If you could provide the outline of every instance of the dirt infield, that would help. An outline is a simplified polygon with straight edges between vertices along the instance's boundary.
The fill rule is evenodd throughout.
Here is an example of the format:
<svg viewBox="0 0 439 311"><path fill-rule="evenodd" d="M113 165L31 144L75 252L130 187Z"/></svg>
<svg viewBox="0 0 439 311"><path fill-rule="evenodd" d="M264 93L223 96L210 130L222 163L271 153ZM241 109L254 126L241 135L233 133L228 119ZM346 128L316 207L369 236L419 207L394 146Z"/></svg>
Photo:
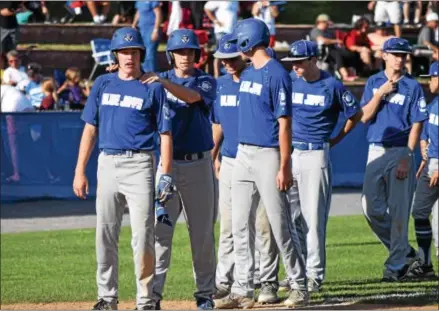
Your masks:
<svg viewBox="0 0 439 311"><path fill-rule="evenodd" d="M391 304L343 303L344 304L332 305L313 305L302 309L307 310L385 310L438 310L438 305L414 306L397 304L389 305ZM24 304L19 304L1 305L1 310L90 310L94 302L58 302L56 303ZM194 301L163 301L161 307L165 310L197 310ZM262 310L287 309L280 304L278 305L255 305L254 309ZM119 302L119 310L132 310L136 307L134 301Z"/></svg>

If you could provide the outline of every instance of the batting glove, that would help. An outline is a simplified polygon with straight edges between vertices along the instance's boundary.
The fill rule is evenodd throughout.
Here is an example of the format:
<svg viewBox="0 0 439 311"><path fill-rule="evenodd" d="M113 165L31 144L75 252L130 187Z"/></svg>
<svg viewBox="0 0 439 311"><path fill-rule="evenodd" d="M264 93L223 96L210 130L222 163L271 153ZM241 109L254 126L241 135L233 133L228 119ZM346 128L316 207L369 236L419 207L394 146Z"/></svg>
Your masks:
<svg viewBox="0 0 439 311"><path fill-rule="evenodd" d="M170 200L174 192L174 187L172 179L172 175L164 174L160 176L159 184L158 182L156 193L156 198L159 202L164 204L165 203Z"/></svg>
<svg viewBox="0 0 439 311"><path fill-rule="evenodd" d="M172 227L172 222L166 210L164 205L157 200L155 200L155 209L156 219L158 223L162 223L171 227Z"/></svg>

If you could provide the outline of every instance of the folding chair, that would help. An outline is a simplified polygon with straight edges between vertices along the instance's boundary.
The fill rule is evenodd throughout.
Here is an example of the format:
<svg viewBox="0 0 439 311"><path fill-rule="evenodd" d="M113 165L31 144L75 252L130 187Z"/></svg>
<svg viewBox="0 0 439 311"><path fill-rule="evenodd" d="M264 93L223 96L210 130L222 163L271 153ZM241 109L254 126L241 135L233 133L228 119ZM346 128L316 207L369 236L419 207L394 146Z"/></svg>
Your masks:
<svg viewBox="0 0 439 311"><path fill-rule="evenodd" d="M105 39L100 38L91 40L92 57L94 58L95 63L91 73L88 79L90 82L93 77L98 66L102 65L103 66L107 66L115 63L115 59L113 54L110 49L111 41L110 39Z"/></svg>

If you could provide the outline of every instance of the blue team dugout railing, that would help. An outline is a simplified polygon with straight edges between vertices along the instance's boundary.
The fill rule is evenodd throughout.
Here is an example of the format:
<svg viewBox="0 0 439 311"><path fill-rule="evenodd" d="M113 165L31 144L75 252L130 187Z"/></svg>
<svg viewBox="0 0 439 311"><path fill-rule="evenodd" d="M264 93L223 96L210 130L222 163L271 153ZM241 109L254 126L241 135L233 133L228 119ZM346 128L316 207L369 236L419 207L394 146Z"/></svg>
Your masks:
<svg viewBox="0 0 439 311"><path fill-rule="evenodd" d="M72 185L80 140L84 123L80 119L80 112L49 112L41 113L1 114L1 123L2 144L1 153L1 202L27 199L48 198L74 199ZM363 124L359 124L342 142L331 150L331 156L333 168L333 185L341 187L361 187L366 163L368 146L365 138L366 128ZM95 196L98 149L96 147L91 156L86 173L89 180L90 189L90 196ZM14 171L18 173L19 179L14 181ZM342 126L344 120L340 121L335 132Z"/></svg>

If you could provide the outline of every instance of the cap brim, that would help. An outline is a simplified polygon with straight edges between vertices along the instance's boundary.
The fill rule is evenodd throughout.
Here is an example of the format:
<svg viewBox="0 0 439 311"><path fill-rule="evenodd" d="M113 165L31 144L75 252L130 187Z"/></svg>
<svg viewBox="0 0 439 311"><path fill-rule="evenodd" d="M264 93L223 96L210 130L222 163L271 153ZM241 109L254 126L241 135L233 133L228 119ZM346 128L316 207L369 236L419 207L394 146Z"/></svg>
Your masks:
<svg viewBox="0 0 439 311"><path fill-rule="evenodd" d="M281 59L281 61L291 61L291 62L303 60L311 58L312 57L305 56L307 57L286 57Z"/></svg>
<svg viewBox="0 0 439 311"><path fill-rule="evenodd" d="M146 47L137 45L135 46L125 46L120 48L114 49L114 51L118 51L126 49L140 49L145 50L145 48Z"/></svg>
<svg viewBox="0 0 439 311"><path fill-rule="evenodd" d="M223 53L218 51L214 53L213 56L218 59L228 59L235 58L241 55L240 52L230 53Z"/></svg>

